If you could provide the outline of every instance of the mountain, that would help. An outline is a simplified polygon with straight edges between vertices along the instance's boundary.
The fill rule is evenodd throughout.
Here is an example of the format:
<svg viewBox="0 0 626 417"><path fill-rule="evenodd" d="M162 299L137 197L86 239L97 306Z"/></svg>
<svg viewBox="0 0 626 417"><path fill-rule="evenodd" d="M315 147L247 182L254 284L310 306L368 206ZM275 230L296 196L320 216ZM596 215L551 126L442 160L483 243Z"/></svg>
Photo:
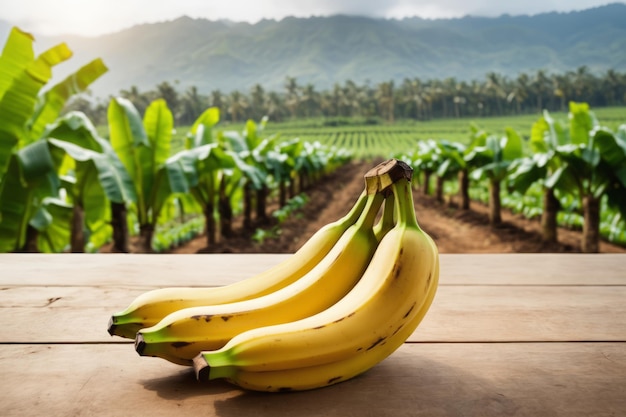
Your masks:
<svg viewBox="0 0 626 417"><path fill-rule="evenodd" d="M92 38L71 36L52 38L36 36L37 51L63 40L76 54L70 61L59 66L57 77L61 77L98 56L102 58L111 70L93 85L94 93L103 97L135 85L142 91L153 89L162 81L175 82L180 91L194 84L204 95L217 88L225 93L236 89L247 92L257 82L267 89L282 90L286 76L296 77L299 85L313 83L319 91L350 79L358 83L371 83L417 77L424 79L455 77L460 80L485 79L485 74L492 71L513 77L522 72L532 73L542 69L552 72L572 70L585 65L593 72L603 72L610 68L623 72L626 67L626 4L618 3L582 11L518 16L503 15L495 18L471 17L429 20L420 18L382 19L339 15L330 17L288 18L279 21L265 20L253 24L182 17L171 21L136 26L114 33Z"/></svg>

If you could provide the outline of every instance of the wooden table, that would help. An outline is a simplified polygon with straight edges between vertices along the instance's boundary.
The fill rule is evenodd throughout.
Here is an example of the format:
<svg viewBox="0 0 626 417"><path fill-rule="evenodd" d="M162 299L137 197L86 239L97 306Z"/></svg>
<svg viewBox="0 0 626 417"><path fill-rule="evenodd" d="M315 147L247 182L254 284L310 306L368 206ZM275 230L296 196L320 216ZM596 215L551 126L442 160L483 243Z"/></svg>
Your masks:
<svg viewBox="0 0 626 417"><path fill-rule="evenodd" d="M221 285L244 278L284 259L288 255L50 255L0 254L0 407L1 416L171 416L175 415L243 417L360 416L626 416L626 255L561 255L547 254L441 255L441 275L439 292L426 318L409 340L394 354L362 376L329 388L297 393L269 394L243 391L222 381L197 382L191 370L156 358L139 357L129 342L108 335L106 329L110 314L123 308L137 295L151 288L178 285L192 286Z"/></svg>

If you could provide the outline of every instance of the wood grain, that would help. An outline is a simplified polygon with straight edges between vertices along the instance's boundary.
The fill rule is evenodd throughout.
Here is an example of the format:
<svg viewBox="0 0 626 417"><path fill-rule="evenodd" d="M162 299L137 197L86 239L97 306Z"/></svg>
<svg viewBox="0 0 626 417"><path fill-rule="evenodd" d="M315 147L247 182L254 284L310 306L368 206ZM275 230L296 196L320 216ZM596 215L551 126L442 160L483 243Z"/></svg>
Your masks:
<svg viewBox="0 0 626 417"><path fill-rule="evenodd" d="M626 286L441 286L428 314L410 340L415 341L444 342L473 341L481 342L502 341L626 341ZM112 338L106 331L108 321L112 313L123 310L143 290L82 287L14 287L2 292L0 323L0 343L15 342L25 343L70 342L84 341L109 343L123 341L116 337Z"/></svg>
<svg viewBox="0 0 626 417"><path fill-rule="evenodd" d="M176 415L284 417L301 416L567 416L622 416L626 406L626 254L579 255L545 254L469 255L441 254L441 284L432 307L418 329L397 352L364 375L329 388L290 394L265 394L242 391L222 381L197 382L191 370L154 358L138 357L131 341L109 336L106 330L110 314L127 306L139 294L154 287L226 285L271 267L290 255L56 255L0 254L0 399L3 416L169 416Z"/></svg>
<svg viewBox="0 0 626 417"><path fill-rule="evenodd" d="M359 377L332 387L300 393L272 394L245 392L222 381L197 382L190 369L173 365L159 359L138 357L128 345L68 345L0 346L0 400L3 416L38 417L43 415L64 416L153 416L192 415L234 417L254 415L259 417L380 416L482 416L558 416L577 417L622 415L626 407L625 383L626 351L621 343L531 344L406 344L383 362Z"/></svg>
<svg viewBox="0 0 626 417"><path fill-rule="evenodd" d="M283 254L207 254L183 255L98 254L32 255L28 254L1 254L0 259L0 286L82 286L86 285L124 287L133 286L148 288L179 285L192 286L212 286L225 285L251 276L276 264L290 256ZM441 285L623 285L626 280L626 254L441 254Z"/></svg>

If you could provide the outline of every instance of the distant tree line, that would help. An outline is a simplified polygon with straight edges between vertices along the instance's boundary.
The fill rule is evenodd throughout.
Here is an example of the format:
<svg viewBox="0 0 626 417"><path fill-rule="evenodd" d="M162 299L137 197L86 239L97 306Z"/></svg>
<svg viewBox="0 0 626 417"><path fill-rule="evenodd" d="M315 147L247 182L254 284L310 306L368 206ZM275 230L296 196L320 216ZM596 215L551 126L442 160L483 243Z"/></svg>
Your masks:
<svg viewBox="0 0 626 417"><path fill-rule="evenodd" d="M135 85L119 93L130 100L142 114L152 100L164 98L175 117L176 125L189 125L209 106L219 107L223 121L236 123L250 119L258 120L265 115L277 122L291 119L317 117L358 117L375 120L381 119L391 122L397 119L429 120L439 118L484 117L536 113L546 109L550 111L566 111L569 101L584 101L595 107L626 105L626 73L611 69L600 75L594 75L586 65L575 70L553 74L541 69L532 74L522 73L513 79L495 72L487 73L484 80L460 81L453 77L438 79L407 78L399 83L392 81L358 84L351 80L335 84L332 89L318 91L312 83L300 85L295 77L286 77L282 91L268 91L258 83L247 92L237 90L227 93L215 89L205 96L194 85L181 93L170 82L163 82L150 91L140 91ZM105 124L108 99L102 102L91 100L83 95L72 101L66 110L81 110L97 124Z"/></svg>

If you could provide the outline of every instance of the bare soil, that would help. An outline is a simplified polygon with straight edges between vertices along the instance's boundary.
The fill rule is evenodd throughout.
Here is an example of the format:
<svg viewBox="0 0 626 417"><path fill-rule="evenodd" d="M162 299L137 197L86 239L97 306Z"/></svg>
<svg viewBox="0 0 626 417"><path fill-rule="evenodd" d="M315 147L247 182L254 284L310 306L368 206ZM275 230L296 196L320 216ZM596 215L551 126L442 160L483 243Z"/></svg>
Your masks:
<svg viewBox="0 0 626 417"><path fill-rule="evenodd" d="M488 207L473 200L470 210L457 209L453 199L444 203L437 202L433 196L424 195L415 189L414 198L419 225L433 237L441 253L573 253L580 252L581 231L560 228L558 236L559 242L555 244L547 244L541 240L539 220L528 220L505 209L502 213L503 223L497 227L490 227L488 220ZM363 175L380 161L359 162L350 163L322 179L306 192L309 197L309 202L295 214L278 226L278 236L266 239L262 243L251 240L252 231L243 231L240 219L236 219L233 225L237 236L207 246L206 236L200 236L177 248L170 253L294 253L317 230L324 225L336 220L348 212L363 190ZM626 248L606 242L600 242L600 253L626 253ZM255 226L270 229L278 224L272 217L269 221ZM272 201L268 206L268 214L278 207L276 202Z"/></svg>

